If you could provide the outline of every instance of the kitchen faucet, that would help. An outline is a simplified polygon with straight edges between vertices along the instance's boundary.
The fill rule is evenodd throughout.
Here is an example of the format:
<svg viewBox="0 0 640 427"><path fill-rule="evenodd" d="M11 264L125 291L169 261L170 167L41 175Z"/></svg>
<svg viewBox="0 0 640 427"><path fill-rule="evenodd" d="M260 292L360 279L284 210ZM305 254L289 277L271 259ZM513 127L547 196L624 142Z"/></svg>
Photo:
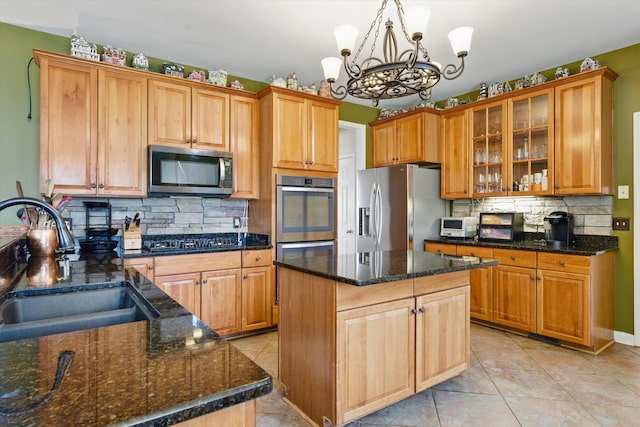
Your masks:
<svg viewBox="0 0 640 427"><path fill-rule="evenodd" d="M55 221L58 241L58 250L64 252L70 252L75 250L75 240L72 234L67 227L64 219L56 209L51 205L38 199L27 197L15 197L0 202L0 211L1 211L8 207L21 204L28 205L32 205L40 208L47 212Z"/></svg>

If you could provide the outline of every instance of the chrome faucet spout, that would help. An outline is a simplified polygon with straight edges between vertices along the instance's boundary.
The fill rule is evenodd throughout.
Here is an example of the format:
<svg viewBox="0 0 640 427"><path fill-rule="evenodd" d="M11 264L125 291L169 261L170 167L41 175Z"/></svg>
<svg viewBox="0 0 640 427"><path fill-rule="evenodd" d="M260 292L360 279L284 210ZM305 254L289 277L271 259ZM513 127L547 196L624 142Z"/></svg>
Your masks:
<svg viewBox="0 0 640 427"><path fill-rule="evenodd" d="M62 252L71 252L75 250L75 240L72 234L66 225L64 219L58 211L51 205L38 199L27 197L18 197L0 201L0 211L11 206L24 204L39 207L49 214L55 221L58 240L58 249Z"/></svg>

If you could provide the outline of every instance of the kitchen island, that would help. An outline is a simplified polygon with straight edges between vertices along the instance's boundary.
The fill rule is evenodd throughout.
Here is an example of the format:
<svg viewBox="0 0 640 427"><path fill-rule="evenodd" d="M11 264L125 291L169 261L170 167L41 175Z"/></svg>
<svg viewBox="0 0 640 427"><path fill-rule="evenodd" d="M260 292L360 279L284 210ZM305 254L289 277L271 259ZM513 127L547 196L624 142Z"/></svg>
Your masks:
<svg viewBox="0 0 640 427"><path fill-rule="evenodd" d="M53 259L32 257L27 261L19 262L6 273L0 288L0 301L34 293L81 292L88 289L116 287L127 283L149 303L158 314L152 319L0 343L0 425L147 426L182 425L186 426L223 425L246 426L255 425L255 399L269 393L272 388L272 379L267 373L206 325L133 268L127 267L121 258L57 261Z"/></svg>
<svg viewBox="0 0 640 427"><path fill-rule="evenodd" d="M461 257L409 251L383 251L328 257L304 258L276 261L280 311L279 338L279 376L286 389L286 401L311 423L318 426L341 425L378 410L459 374L469 367L469 270L497 265L497 261L472 257Z"/></svg>

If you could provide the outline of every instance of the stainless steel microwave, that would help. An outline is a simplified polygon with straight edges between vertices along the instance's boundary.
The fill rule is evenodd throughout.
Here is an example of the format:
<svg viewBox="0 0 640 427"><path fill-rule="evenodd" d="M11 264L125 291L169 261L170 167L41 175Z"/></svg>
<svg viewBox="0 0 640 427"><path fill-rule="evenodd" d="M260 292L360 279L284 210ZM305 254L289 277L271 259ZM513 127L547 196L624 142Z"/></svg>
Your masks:
<svg viewBox="0 0 640 427"><path fill-rule="evenodd" d="M228 197L233 193L232 170L233 157L232 153L200 149L192 149L184 147L174 147L153 145L148 147L148 162L149 196L194 195L209 197Z"/></svg>

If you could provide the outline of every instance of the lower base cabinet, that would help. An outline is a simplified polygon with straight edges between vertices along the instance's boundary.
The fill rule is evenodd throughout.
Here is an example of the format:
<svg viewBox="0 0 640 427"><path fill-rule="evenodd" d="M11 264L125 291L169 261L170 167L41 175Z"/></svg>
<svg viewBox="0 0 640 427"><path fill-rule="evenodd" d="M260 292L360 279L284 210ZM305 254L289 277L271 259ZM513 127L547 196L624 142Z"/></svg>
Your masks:
<svg viewBox="0 0 640 427"><path fill-rule="evenodd" d="M175 300L198 317L221 336L230 335L271 326L271 312L272 266L271 251L267 249L216 253L155 257L154 266L154 283ZM142 267L149 264L141 262Z"/></svg>
<svg viewBox="0 0 640 427"><path fill-rule="evenodd" d="M279 267L280 307L279 337L280 341L280 378L287 390L286 399L308 418L318 425L341 425L383 408L456 375L469 367L469 272L465 271L358 287Z"/></svg>
<svg viewBox="0 0 640 427"><path fill-rule="evenodd" d="M564 345L597 354L613 342L613 252L607 252L596 255L577 255L553 252L517 250L434 243L427 243L424 249L430 252L495 258L501 263L495 267L474 269L470 273L471 304L470 311L472 319L511 330L537 334L558 340Z"/></svg>

